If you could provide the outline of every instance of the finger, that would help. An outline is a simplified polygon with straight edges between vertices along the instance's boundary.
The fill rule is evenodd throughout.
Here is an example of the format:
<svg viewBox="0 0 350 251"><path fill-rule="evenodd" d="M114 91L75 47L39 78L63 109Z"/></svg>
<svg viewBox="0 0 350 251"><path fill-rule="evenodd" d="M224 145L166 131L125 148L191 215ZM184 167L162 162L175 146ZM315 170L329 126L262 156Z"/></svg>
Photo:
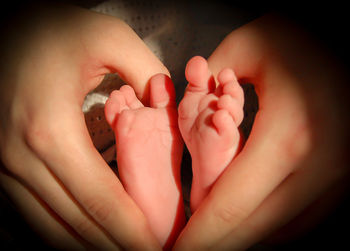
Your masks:
<svg viewBox="0 0 350 251"><path fill-rule="evenodd" d="M150 78L158 73L162 73L170 77L170 73L157 57L152 52L130 27L125 23L121 21L116 21L117 19L113 18L113 22L117 25L117 31L115 30L116 26L111 26L109 31L107 27L105 32L110 32L108 39L109 39L109 43L106 47L106 41L103 41L105 46L98 46L97 51L99 52L95 56L101 60L103 65L118 73L125 82L131 85L134 89L138 98L143 102L148 101L149 97L149 87L148 85Z"/></svg>
<svg viewBox="0 0 350 251"><path fill-rule="evenodd" d="M215 75L221 69L228 66L234 70L238 78L254 84L259 98L259 110L256 117L251 134L243 150L226 169L198 210L193 215L179 239L176 248L180 250L190 250L194 248L201 250L213 248L221 241L222 237L238 229L239 225L247 219L261 204L285 179L289 174L295 171L301 160L311 153L311 140L316 132L311 130L310 119L307 113L308 108L305 100L297 89L298 84L280 66L268 53L270 48L261 48L267 45L266 41L261 41L261 37L254 36L261 32L265 35L262 29L256 32L255 28L259 29L263 27L260 23L250 30L246 27L228 36L214 53L210 60L211 69ZM282 89L280 79L285 79L284 85ZM262 69L262 58L267 59ZM232 57L226 56L229 50Z"/></svg>
<svg viewBox="0 0 350 251"><path fill-rule="evenodd" d="M261 154L258 155L250 153L246 153L249 142L247 144L241 153L224 172L222 176L217 181L213 188L207 197L202 203L198 210L193 214L181 235L176 247L177 250L190 250L197 246L199 250L207 250L215 247L222 237L227 235L232 231L256 209L263 200L290 172L287 168L278 168L278 166L262 165L263 159ZM270 177L272 173L274 177Z"/></svg>
<svg viewBox="0 0 350 251"><path fill-rule="evenodd" d="M307 130L302 134L298 134L299 129L295 129L295 117L292 123L290 119L290 106L275 113L273 104L270 106L263 102L264 110L257 112L256 119L251 134L246 144L241 152L226 169L221 177L216 183L208 196L189 221L178 242L178 250L189 250L195 246L204 250L210 246L218 243L222 237L235 230L261 203L293 170L296 161L306 154L309 149L309 135ZM279 126L272 126L274 122L279 121ZM295 152L294 156L290 153ZM295 135L298 135L297 141Z"/></svg>
<svg viewBox="0 0 350 251"><path fill-rule="evenodd" d="M330 163L325 159L320 161L320 156L314 159L318 163L309 163L308 167L295 173L287 178L247 219L242 222L236 230L228 234L218 243L217 250L244 250L267 237L272 233L288 223L301 213L319 198L323 197L322 201L326 200L327 202L323 203L322 208L317 208L319 213L324 214L332 209L341 195L336 196L335 193L339 194L344 193L344 181L340 180L344 177L344 173L340 171L336 172L328 166L336 163L336 159ZM304 218L302 223L299 222L298 228L301 229L308 224ZM309 215L309 221L316 217L321 217L318 215ZM329 191L331 196L328 200L324 197ZM325 212L320 212L322 210Z"/></svg>
<svg viewBox="0 0 350 251"><path fill-rule="evenodd" d="M174 85L170 78L166 75L162 74L157 74L150 79L150 106L156 108L176 107L175 96L175 90Z"/></svg>
<svg viewBox="0 0 350 251"><path fill-rule="evenodd" d="M92 246L103 249L119 249L118 245L114 243L99 225L85 212L71 196L67 190L61 185L53 175L41 161L31 155L28 151L22 150L22 157L27 161L24 163L19 160L16 164L28 167L24 170L31 170L21 172L19 175L24 182L28 185L43 204L47 205L47 209L54 215L68 226L70 231L77 236L79 236ZM25 214L29 213L33 213L34 208L30 208L29 212L24 212Z"/></svg>
<svg viewBox="0 0 350 251"><path fill-rule="evenodd" d="M248 24L236 30L228 35L215 50L208 59L209 68L214 76L219 82L220 72L224 69L232 69L236 80L243 80L247 83L252 83L257 84L255 80L261 78L261 69L262 64L261 59L263 57L264 49L260 40L255 37L253 32L250 29ZM225 77L220 80L227 81L227 74ZM259 86L260 89L263 86Z"/></svg>
<svg viewBox="0 0 350 251"><path fill-rule="evenodd" d="M47 166L81 206L102 228L106 230L114 240L124 248L137 249L135 250L156 249L160 247L156 239L151 233L146 219L140 210L124 190L120 182L109 167L104 161L92 144L83 119L83 115L80 109L73 109L78 113L67 114L65 118L60 118L56 125L45 125L46 129L42 128L32 129L30 135L28 141L30 146L38 153ZM47 149L63 149L65 150L52 152ZM59 121L64 121L64 126L59 126ZM51 140L42 140L49 137ZM55 130L56 126L60 130Z"/></svg>
<svg viewBox="0 0 350 251"><path fill-rule="evenodd" d="M63 250L85 250L85 249L80 240L76 237L59 222L58 219L53 217L51 212L47 210L29 190L13 178L0 172L0 182L2 187L15 205L17 210L19 210L29 224L50 246Z"/></svg>

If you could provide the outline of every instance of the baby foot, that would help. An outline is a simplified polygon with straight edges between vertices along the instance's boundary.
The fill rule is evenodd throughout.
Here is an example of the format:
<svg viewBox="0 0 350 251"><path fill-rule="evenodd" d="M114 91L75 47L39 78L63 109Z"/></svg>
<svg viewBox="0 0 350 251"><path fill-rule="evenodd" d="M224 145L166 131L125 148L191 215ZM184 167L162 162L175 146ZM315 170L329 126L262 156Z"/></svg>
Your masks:
<svg viewBox="0 0 350 251"><path fill-rule="evenodd" d="M165 249L171 247L184 224L185 220L180 180L180 169L183 147L183 142L178 129L174 87L169 77L159 73L150 79L150 107L145 107L137 98L133 89L125 84L119 91L112 92L105 106L106 119L114 130L116 137L117 161L120 178L126 190L138 205L148 219L151 228Z"/></svg>
<svg viewBox="0 0 350 251"><path fill-rule="evenodd" d="M184 97L179 106L179 127L184 140L192 158L193 179L191 191L191 209L193 213L198 207L200 203L209 192L214 183L239 150L241 137L238 128L244 116L243 112L244 96L243 91L238 82L233 71L227 68L222 70L217 77L219 85L215 88L215 82L208 69L208 64L204 58L197 56L191 59L188 63L185 70L186 78L189 83L186 89Z"/></svg>

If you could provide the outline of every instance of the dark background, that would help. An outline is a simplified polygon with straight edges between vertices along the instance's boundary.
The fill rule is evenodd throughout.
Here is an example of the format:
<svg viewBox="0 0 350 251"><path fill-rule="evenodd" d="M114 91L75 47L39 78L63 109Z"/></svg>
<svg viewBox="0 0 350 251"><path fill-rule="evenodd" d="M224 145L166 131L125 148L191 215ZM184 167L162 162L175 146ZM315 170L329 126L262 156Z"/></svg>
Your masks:
<svg viewBox="0 0 350 251"><path fill-rule="evenodd" d="M346 1L320 1L316 3L305 1L280 1L277 3L266 1L257 2L240 0L239 2L221 1L233 8L239 8L258 16L271 11L277 12L292 19L309 32L329 49L349 69L350 62L349 53L350 38L349 33L349 9ZM350 209L349 205L350 199L349 193L342 203L314 230L309 233L305 236L291 243L287 243L277 247L259 246L251 250L350 250L349 237L350 232L348 228L350 221L349 215ZM11 202L7 200L6 196L0 189L0 250L47 249L53 249L46 246L27 225L11 205ZM17 17L18 10L25 7L29 10L34 1L17 1L8 5L2 5L1 10L0 40L6 39L6 29L15 29L15 27L8 27L10 18ZM79 5L88 7L100 1L74 1ZM343 116L349 116L347 113Z"/></svg>

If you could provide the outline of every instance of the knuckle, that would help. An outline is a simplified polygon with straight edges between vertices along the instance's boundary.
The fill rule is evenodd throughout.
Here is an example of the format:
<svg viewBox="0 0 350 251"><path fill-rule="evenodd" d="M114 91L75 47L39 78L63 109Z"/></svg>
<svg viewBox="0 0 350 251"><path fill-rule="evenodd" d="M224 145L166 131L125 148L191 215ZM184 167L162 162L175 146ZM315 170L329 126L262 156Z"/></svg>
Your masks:
<svg viewBox="0 0 350 251"><path fill-rule="evenodd" d="M273 221L268 223L269 225L262 224L257 222L253 222L252 220L248 220L246 221L245 221L243 226L252 238L260 238L266 234L266 231L273 231L274 229Z"/></svg>
<svg viewBox="0 0 350 251"><path fill-rule="evenodd" d="M24 135L25 142L29 148L35 151L41 152L46 150L44 149L48 149L47 145L51 142L53 138L53 134L51 130L48 128L51 128L40 123L33 123L25 130Z"/></svg>
<svg viewBox="0 0 350 251"><path fill-rule="evenodd" d="M107 202L104 200L100 198L90 198L90 199L86 201L85 206L88 213L98 222L102 224L108 221L109 217L111 214L113 207L112 209L112 204L111 202Z"/></svg>
<svg viewBox="0 0 350 251"><path fill-rule="evenodd" d="M80 218L73 222L72 226L75 230L78 233L82 236L87 236L91 235L91 234L93 230L93 225L91 221L90 221L86 218L84 219Z"/></svg>
<svg viewBox="0 0 350 251"><path fill-rule="evenodd" d="M6 148L4 149L6 150L1 151L1 158L0 163L1 169L11 172L13 174L20 174L20 168L17 166L19 165L15 165L14 160L16 157L15 155L14 157L13 151L11 151Z"/></svg>
<svg viewBox="0 0 350 251"><path fill-rule="evenodd" d="M312 135L310 129L306 126L300 125L295 129L289 130L289 135L286 135L281 139L279 151L280 151L280 156L283 156L286 160L286 161L290 163L294 163L298 162L308 155L312 149Z"/></svg>
<svg viewBox="0 0 350 251"><path fill-rule="evenodd" d="M102 29L110 34L114 34L116 29L120 31L119 35L120 34L128 35L133 34L134 31L132 29L124 20L114 17L108 17L109 21L107 22L101 22L102 28L101 26ZM116 39L121 42L124 41L123 38L123 36L119 37L111 35L113 36L113 39Z"/></svg>
<svg viewBox="0 0 350 251"><path fill-rule="evenodd" d="M216 211L215 215L218 219L219 221L229 225L236 225L238 224L244 219L248 216L248 212L245 210L232 204L230 204L223 207L218 208Z"/></svg>
<svg viewBox="0 0 350 251"><path fill-rule="evenodd" d="M13 175L20 177L22 175L23 169L23 164L22 160L23 152L23 148L18 143L16 138L10 137L11 138L6 141L6 143L5 147L1 147L0 155L1 168L6 172L10 172L12 176ZM21 158L18 157L21 156Z"/></svg>
<svg viewBox="0 0 350 251"><path fill-rule="evenodd" d="M1 163L2 163L4 167L6 167L11 163L12 155L13 157L13 152L9 146L5 147L1 147L0 156Z"/></svg>

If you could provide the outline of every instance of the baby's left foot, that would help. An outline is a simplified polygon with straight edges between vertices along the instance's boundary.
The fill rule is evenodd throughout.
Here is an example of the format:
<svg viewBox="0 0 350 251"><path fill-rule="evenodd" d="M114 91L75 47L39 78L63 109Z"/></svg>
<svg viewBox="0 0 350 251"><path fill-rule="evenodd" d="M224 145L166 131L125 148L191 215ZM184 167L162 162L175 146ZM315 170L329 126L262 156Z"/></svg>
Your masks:
<svg viewBox="0 0 350 251"><path fill-rule="evenodd" d="M180 169L183 147L183 142L178 129L174 87L171 80L163 74L158 74L150 79L150 102L151 108L143 106L136 96L133 89L129 86L124 86L118 91L113 91L105 106L106 119L114 130L116 137L117 158L118 168L121 180L126 190L138 205L148 219L151 228L161 244L167 249L172 245L183 226L185 221L180 180Z"/></svg>
<svg viewBox="0 0 350 251"><path fill-rule="evenodd" d="M196 55L189 61L186 68L186 77L189 82L184 97L179 106L179 126L184 140L192 158L193 180L191 190L191 210L195 211L201 202L209 192L213 184L238 152L241 139L238 127L243 118L243 108L244 98L243 91L238 82L232 69L223 69L218 75L219 86L215 87L215 83L211 81L212 77L205 59Z"/></svg>

